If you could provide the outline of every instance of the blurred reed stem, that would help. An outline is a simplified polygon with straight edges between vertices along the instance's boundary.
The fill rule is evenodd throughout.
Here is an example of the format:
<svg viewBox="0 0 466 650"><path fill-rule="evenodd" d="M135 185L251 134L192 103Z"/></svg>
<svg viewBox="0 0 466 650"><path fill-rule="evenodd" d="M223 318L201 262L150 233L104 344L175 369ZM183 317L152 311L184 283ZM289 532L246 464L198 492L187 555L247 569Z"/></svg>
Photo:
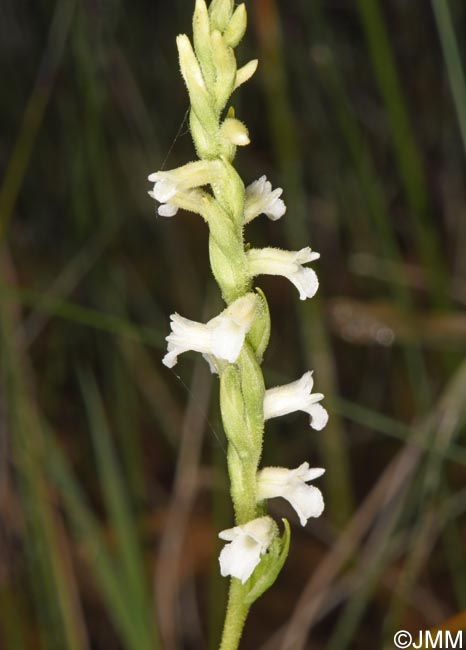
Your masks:
<svg viewBox="0 0 466 650"><path fill-rule="evenodd" d="M445 265L435 237L435 229L429 202L429 194L424 172L422 159L416 143L410 117L406 105L383 15L378 0L358 0L357 5L365 35L374 72L384 103L392 135L396 159L414 227L420 258L422 262L433 304L436 308L443 309L449 307L447 275Z"/></svg>
<svg viewBox="0 0 466 650"><path fill-rule="evenodd" d="M355 423L359 424L372 430L402 441L408 444L419 446L426 451L431 451L434 455L446 460L466 466L466 450L462 445L452 442L444 449L440 449L433 447L428 443L419 441L416 436L416 425L407 425L399 421L350 401L339 397L336 402L336 407L340 415Z"/></svg>
<svg viewBox="0 0 466 650"><path fill-rule="evenodd" d="M302 163L298 143L298 135L291 106L288 97L280 21L275 0L255 0L255 23L259 47L260 70L267 104L267 116L277 164L284 188L288 212L283 225L289 247L299 249L310 240L309 226L306 216L306 197L303 187ZM350 518L353 508L353 493L344 430L341 422L336 414L332 414L324 435L317 438L317 443L320 447L322 464L329 469L325 475L330 515L336 525L341 526ZM331 345L326 329L322 300L317 296L301 305L296 315L300 329L301 346L304 352L306 366L319 369L319 390L325 394L330 412L334 398L338 393L337 381Z"/></svg>
<svg viewBox="0 0 466 650"><path fill-rule="evenodd" d="M420 477L420 484L414 496L413 512L418 511L419 503L423 503L422 516L416 518L411 534L412 543L405 559L403 570L397 585L397 593L390 608L385 622L386 638L391 638L396 630L400 628L405 603L428 557L427 551L423 556L422 548L430 549L431 521L438 507L438 502L443 480L444 490L448 491L443 456L442 452L449 448L454 440L459 434L466 418L466 405L463 406L466 389L466 362L464 362L455 376L450 380L446 394L442 398L441 410L436 420L436 425L429 442L429 451L426 457L424 470ZM455 569L451 574L457 593L466 594L466 569L464 557L456 555ZM450 538L455 537L455 524L450 522ZM453 545L451 552L456 551Z"/></svg>
<svg viewBox="0 0 466 650"><path fill-rule="evenodd" d="M123 317L80 305L72 301L53 296L45 292L17 287L13 287L0 282L0 289L6 298L17 300L20 304L32 307L37 310L55 318L60 318L104 332L137 342L161 351L165 349L164 335L153 327L140 326Z"/></svg>
<svg viewBox="0 0 466 650"><path fill-rule="evenodd" d="M79 380L85 403L94 448L98 474L104 498L105 507L109 517L110 527L115 537L122 581L125 586L124 593L132 612L133 623L138 632L138 645L141 650L152 650L158 646L154 634L154 628L151 623L152 607L148 582L145 574L136 521L132 512L126 489L109 431L100 396L93 376L87 371L80 370Z"/></svg>
<svg viewBox="0 0 466 650"><path fill-rule="evenodd" d="M466 610L466 584L464 543L462 537L461 523L456 519L449 519L446 524L442 532L443 542L443 547L449 571L452 578L452 583L458 605L460 609ZM448 486L441 486L442 497L447 498L452 492Z"/></svg>
<svg viewBox="0 0 466 650"><path fill-rule="evenodd" d="M466 85L464 71L457 40L454 28L448 0L431 0L432 6L442 48L449 81L461 135L464 153L466 154Z"/></svg>
<svg viewBox="0 0 466 650"><path fill-rule="evenodd" d="M63 55L68 37L77 0L57 0L49 31L47 44L40 62L34 86L25 108L18 136L15 142L13 149L0 190L0 243L4 238L9 221L12 215L44 116Z"/></svg>
<svg viewBox="0 0 466 650"><path fill-rule="evenodd" d="M427 488L432 499L435 499L438 478L435 474L432 455L428 453L425 459L427 470L412 488L409 481L404 482L401 494L397 494L394 504L389 504L390 511L382 517L378 528L383 531L378 540L376 529L372 536L375 541L372 551L369 555L371 562L364 574L364 581L360 588L349 601L341 614L328 647L329 650L347 650L364 615L388 561L394 533L404 512L411 519L419 509L419 498L423 496L422 481ZM464 425L466 420L466 403L464 399L466 388L466 362L463 362L458 371L450 381L434 408L418 426L417 431L420 440L433 441L443 447L448 447ZM428 539L424 533L429 522L429 518L423 508L423 515L411 533L413 542L401 579L406 580L404 598L412 583L411 578L418 572L417 554L423 555L416 538L422 528L422 541L425 545ZM394 601L394 621L398 618L402 611L398 604L398 596ZM430 511L435 508L431 500ZM390 630L386 638L390 638ZM441 457L437 456L437 463Z"/></svg>
<svg viewBox="0 0 466 650"><path fill-rule="evenodd" d="M323 43L330 48L328 55L318 67L320 81L329 97L342 137L357 173L368 214L368 220L376 235L372 240L373 245L379 247L384 257L392 262L392 277L387 279L387 284L394 299L409 324L414 308L413 299L404 279L401 250L396 238L385 193L378 175L370 152L364 144L365 139L351 108L349 97L334 54L338 54L337 46L331 36L320 1L316 0L308 5L310 27L314 42ZM430 402L432 396L423 356L420 347L413 342L403 346L411 386L419 411L424 410ZM417 326L413 323L413 332ZM354 243L357 251L358 242ZM413 341L417 338L414 334Z"/></svg>
<svg viewBox="0 0 466 650"><path fill-rule="evenodd" d="M26 632L24 622L26 615L24 605L24 598L14 591L14 588L4 588L0 594L0 610L2 614L0 621L0 629L1 637L4 641L6 650L28 650L28 643L26 640Z"/></svg>
<svg viewBox="0 0 466 650"><path fill-rule="evenodd" d="M50 476L56 486L67 515L85 560L91 571L93 580L103 601L107 612L118 634L122 644L126 650L141 650L148 647L146 639L147 630L140 627L140 613L134 611L136 604L132 599L118 560L112 557L106 545L100 524L94 515L72 471L64 454L54 438L53 434L49 433L47 467ZM155 631L157 623L152 622Z"/></svg>
<svg viewBox="0 0 466 650"><path fill-rule="evenodd" d="M401 269L401 253L392 228L388 208L381 185L370 156L362 146L363 138L349 108L348 97L331 53L331 51L319 68L323 80L329 92L342 133L361 179L364 195L367 199L369 211L379 232L377 240L383 248L385 255ZM403 344L413 392L419 413L425 411L432 398L422 353L418 344ZM388 616L392 622L392 632L397 629L409 589L414 586L417 573L415 565L422 562L422 555L417 551L413 551L400 577L400 583L404 584L403 596L395 596ZM394 277L388 284L395 300L403 311L408 322L414 308L413 299L402 278ZM464 560L455 555L458 562L457 570L452 576L453 582L458 583L457 590L463 591ZM319 3L315 1L312 5L312 27L321 26L325 20ZM398 105L387 110L406 122L408 129L407 115L400 118L399 110L403 115L401 95L400 93ZM429 518L425 517L423 533L419 530L415 538L420 546L423 535L429 536ZM443 453L438 454L430 448L428 466L434 459L437 465L442 461ZM413 153L414 141L408 148L407 156L414 161ZM324 43L329 43L329 31L323 28ZM373 3L365 3L364 9L368 11L367 4L373 8ZM377 39L375 35L371 42L374 47ZM454 522L449 522L449 528L454 526ZM419 499L424 502L423 496L419 494ZM395 83L390 75L390 84ZM450 455L454 456L455 451L451 450ZM413 322L413 334L416 329ZM332 51L336 49L333 44Z"/></svg>
<svg viewBox="0 0 466 650"><path fill-rule="evenodd" d="M69 560L69 550L61 529L61 525L43 469L47 453L42 432L42 424L36 409L32 376L28 360L21 347L21 329L19 308L10 295L6 297L0 287L0 340L2 364L2 382L8 405L8 419L11 432L11 453L17 475L19 493L24 521L24 543L28 565L29 578L38 617L39 637L47 650L61 650L65 647L71 650L87 650L88 644L79 601L76 596L75 580ZM12 283L14 279L13 269L6 247L0 251L0 263L1 275Z"/></svg>
<svg viewBox="0 0 466 650"><path fill-rule="evenodd" d="M148 502L147 488L145 476L143 443L140 428L141 421L138 415L141 410L140 398L136 386L132 381L125 363L118 351L118 342L115 342L111 347L112 354L108 364L108 376L105 381L109 386L109 390L106 396L106 403L115 404L114 417L116 435L125 474L128 478L128 488L132 509L139 514Z"/></svg>

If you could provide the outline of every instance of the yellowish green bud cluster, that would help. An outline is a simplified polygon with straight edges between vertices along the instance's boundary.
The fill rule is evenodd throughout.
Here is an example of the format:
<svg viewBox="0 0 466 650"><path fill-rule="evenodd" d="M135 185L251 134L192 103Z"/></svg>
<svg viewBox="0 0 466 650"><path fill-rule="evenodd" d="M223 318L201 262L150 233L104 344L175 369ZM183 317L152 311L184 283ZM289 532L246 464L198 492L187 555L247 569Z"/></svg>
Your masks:
<svg viewBox="0 0 466 650"><path fill-rule="evenodd" d="M237 146L243 146L250 143L246 127L230 113L221 123L221 115L233 91L252 76L257 66L257 61L250 61L242 70L237 69L234 50L244 35L247 24L246 6L242 4L235 9L233 3L227 2L211 3L209 10L203 0L196 0L193 22L193 35L194 49L187 35L178 35L177 42L181 71L188 89L191 103L190 124L196 150L200 158L209 158L223 157L227 160L233 160Z"/></svg>

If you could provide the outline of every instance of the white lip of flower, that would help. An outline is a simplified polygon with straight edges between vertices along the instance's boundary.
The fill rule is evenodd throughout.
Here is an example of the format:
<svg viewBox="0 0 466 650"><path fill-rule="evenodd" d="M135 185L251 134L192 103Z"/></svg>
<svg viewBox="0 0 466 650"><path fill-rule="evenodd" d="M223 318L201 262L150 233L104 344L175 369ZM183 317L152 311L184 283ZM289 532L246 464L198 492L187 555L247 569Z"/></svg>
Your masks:
<svg viewBox="0 0 466 650"><path fill-rule="evenodd" d="M302 526L306 525L308 519L312 517L319 517L324 509L324 501L321 491L317 488L306 483L321 476L326 471L321 468L310 468L309 463L305 462L297 468L292 470L280 467L268 467L259 471L257 475L257 489L258 501L278 497L283 497L290 503L298 515Z"/></svg>
<svg viewBox="0 0 466 650"><path fill-rule="evenodd" d="M172 217L176 215L178 211L179 207L172 203L166 202L168 203L161 203L157 210L158 214L163 217ZM154 191L148 191L149 196L156 200L158 200L156 196Z"/></svg>
<svg viewBox="0 0 466 650"><path fill-rule="evenodd" d="M328 422L328 414L325 408L317 403L325 397L320 393L312 393L313 383L312 371L307 371L300 379L285 385L276 387L269 389L265 392L264 403L264 419L266 420L288 414L297 411L304 411L310 415L310 426L317 430L322 430Z"/></svg>
<svg viewBox="0 0 466 650"><path fill-rule="evenodd" d="M167 352L162 361L167 367L172 368L177 362L178 355L189 350L195 351L234 363L240 353L245 337L251 326L256 312L257 300L255 294L251 293L238 299L234 302L219 315L205 324L189 320L175 313L171 315L171 324L172 332L166 338L168 343Z"/></svg>
<svg viewBox="0 0 466 650"><path fill-rule="evenodd" d="M283 191L280 187L272 191L271 183L267 181L267 177L264 175L252 183L246 188L245 201L245 223L248 223L260 214L264 214L273 221L280 219L286 213L286 205L280 197Z"/></svg>
<svg viewBox="0 0 466 650"><path fill-rule="evenodd" d="M229 575L238 579L244 584L249 578L260 561L261 555L266 552L275 535L276 525L270 517L266 516L248 522L242 525L220 532L219 537L223 540L230 542L222 550L219 557L221 575L225 577Z"/></svg>
<svg viewBox="0 0 466 650"><path fill-rule="evenodd" d="M161 204L158 209L158 213L160 216L167 217L172 217L176 215L178 211L178 207L175 205L171 203L167 203L165 204Z"/></svg>
<svg viewBox="0 0 466 650"><path fill-rule="evenodd" d="M312 298L315 294L319 285L317 276L313 269L304 267L303 264L314 261L320 257L320 253L312 252L309 246L298 251L286 251L274 248L250 249L247 253L249 264L249 268L251 275L281 275L287 278L298 289L300 299Z"/></svg>

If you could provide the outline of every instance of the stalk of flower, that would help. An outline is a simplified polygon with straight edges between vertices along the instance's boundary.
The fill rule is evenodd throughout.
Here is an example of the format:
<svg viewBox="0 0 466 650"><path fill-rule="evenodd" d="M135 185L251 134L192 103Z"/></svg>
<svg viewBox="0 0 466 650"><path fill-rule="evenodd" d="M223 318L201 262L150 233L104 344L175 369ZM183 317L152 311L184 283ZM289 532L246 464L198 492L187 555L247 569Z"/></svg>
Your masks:
<svg viewBox="0 0 466 650"><path fill-rule="evenodd" d="M225 112L231 94L254 74L258 61L253 60L238 69L234 52L246 29L247 17L244 3L235 8L233 0L213 0L208 8L204 0L196 0L193 21L193 45L185 34L177 37L180 66L190 99L190 129L199 159L174 170L154 172L148 179L155 184L149 194L159 203L158 214L171 218L181 209L200 214L209 228L209 256L212 271L227 306L222 313L205 323L199 323L176 314L171 315L171 332L167 337L167 353L163 359L165 366L173 367L182 353L192 350L203 354L220 381L220 408L228 445L227 458L231 493L235 514L235 526L218 534L226 543L219 556L221 575L231 577L230 592L220 650L237 650L250 606L276 579L287 556L291 529L286 519L282 536L277 524L266 512L266 500L280 496L288 500L295 509L303 526L310 517L318 517L323 509L323 499L319 489L306 483L322 474L324 470L310 469L306 462L294 470L272 467L259 469L265 420L298 410L309 413L312 427L319 431L325 425L328 415L319 402L324 396L312 393L312 375L309 371L297 382L266 390L260 365L269 339L271 324L266 298L259 289L252 290L253 277L264 274L282 275L295 285L302 300L313 297L319 286L314 270L303 265L318 259L319 255L307 247L297 251L284 251L272 248L246 250L243 235L244 226L262 213L274 222L287 212L280 188L274 189L264 175L246 187L232 164L238 146L246 146L250 140L247 127L237 118L231 105Z"/></svg>

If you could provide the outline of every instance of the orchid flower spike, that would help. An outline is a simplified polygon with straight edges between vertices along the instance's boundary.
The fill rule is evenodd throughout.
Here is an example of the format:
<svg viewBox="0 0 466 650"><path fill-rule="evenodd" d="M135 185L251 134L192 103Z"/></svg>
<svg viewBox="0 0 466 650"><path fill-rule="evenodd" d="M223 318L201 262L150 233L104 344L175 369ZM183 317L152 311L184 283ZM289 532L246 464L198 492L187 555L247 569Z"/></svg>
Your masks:
<svg viewBox="0 0 466 650"><path fill-rule="evenodd" d="M271 183L267 181L267 177L264 175L252 183L246 188L245 199L245 223L248 223L260 214L264 214L273 221L280 219L286 213L286 205L280 197L283 191L281 187L272 191Z"/></svg>
<svg viewBox="0 0 466 650"><path fill-rule="evenodd" d="M255 294L251 293L239 298L228 307L219 315L205 324L189 320L175 313L171 315L171 326L172 332L165 338L168 342L167 352L162 361L169 368L173 367L177 362L178 355L189 350L195 351L234 363L240 353L245 337L251 326L255 316L257 305L257 298Z"/></svg>
<svg viewBox="0 0 466 650"><path fill-rule="evenodd" d="M306 483L319 477L326 471L320 468L310 468L307 461L297 468L292 470L280 467L267 467L257 472L257 494L259 500L281 497L285 498L291 505L298 515L302 526L306 525L308 519L312 517L319 517L324 509L324 501L321 491L317 488Z"/></svg>
<svg viewBox="0 0 466 650"><path fill-rule="evenodd" d="M319 258L321 254L311 251L309 246L298 251L286 251L274 248L250 249L247 253L250 273L254 276L263 274L270 275L281 275L287 278L298 290L301 301L313 297L317 291L319 283L316 274L313 269L304 267L303 264L313 261Z"/></svg>
<svg viewBox="0 0 466 650"><path fill-rule="evenodd" d="M238 579L244 584L249 578L260 561L261 555L266 552L276 534L276 525L272 518L265 516L250 521L245 524L220 532L219 537L223 540L230 542L224 546L219 556L221 575L225 577L229 575Z"/></svg>
<svg viewBox="0 0 466 650"><path fill-rule="evenodd" d="M326 425L328 421L328 413L324 407L318 403L325 397L320 393L312 393L313 383L312 371L308 371L298 380L285 385L280 386L269 389L265 392L264 403L264 419L266 420L288 414L297 411L303 411L309 414L310 418L310 426L316 430L322 430Z"/></svg>

